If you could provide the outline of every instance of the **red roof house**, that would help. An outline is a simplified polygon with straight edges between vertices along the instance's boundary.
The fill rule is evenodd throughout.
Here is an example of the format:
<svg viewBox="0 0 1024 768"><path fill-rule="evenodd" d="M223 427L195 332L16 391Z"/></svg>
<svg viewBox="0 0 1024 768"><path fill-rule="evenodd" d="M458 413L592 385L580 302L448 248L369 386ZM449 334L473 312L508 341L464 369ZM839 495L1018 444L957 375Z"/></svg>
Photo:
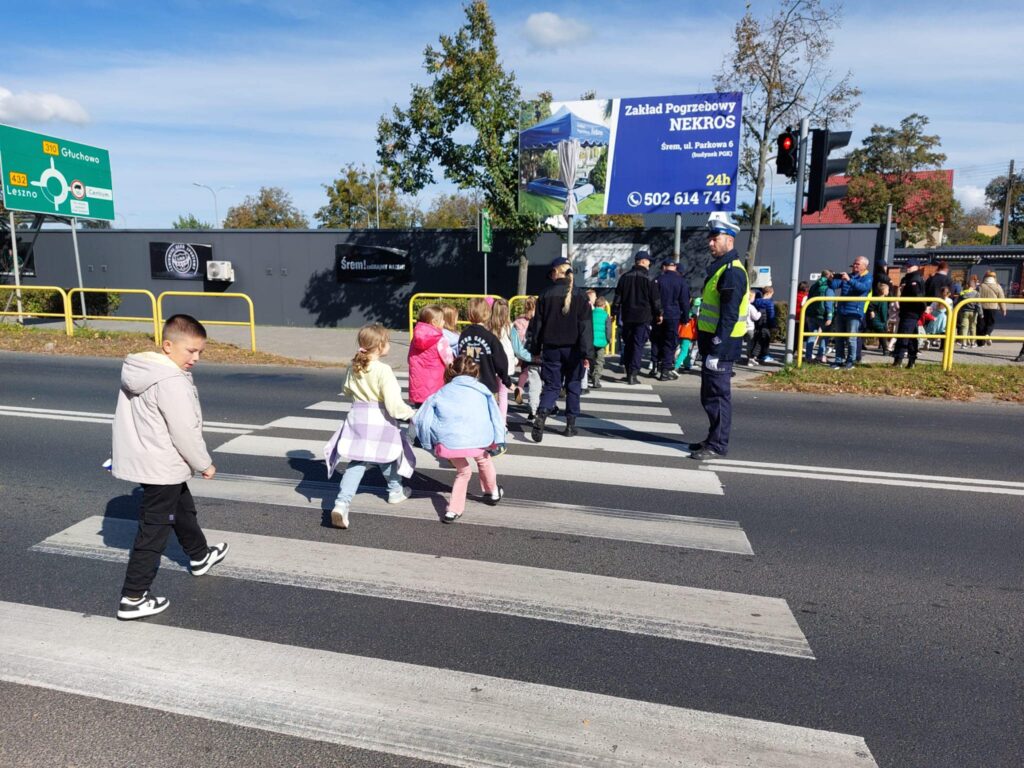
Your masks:
<svg viewBox="0 0 1024 768"><path fill-rule="evenodd" d="M842 206L842 199L829 201L823 210L815 214L803 215L802 220L803 225L818 224L848 224L852 223L845 213ZM946 170L924 171L907 174L913 178L925 178L940 177L952 190L954 170ZM830 187L840 185L848 184L849 178L843 174L828 179L826 185ZM915 200L911 199L907 203L909 208L913 206Z"/></svg>

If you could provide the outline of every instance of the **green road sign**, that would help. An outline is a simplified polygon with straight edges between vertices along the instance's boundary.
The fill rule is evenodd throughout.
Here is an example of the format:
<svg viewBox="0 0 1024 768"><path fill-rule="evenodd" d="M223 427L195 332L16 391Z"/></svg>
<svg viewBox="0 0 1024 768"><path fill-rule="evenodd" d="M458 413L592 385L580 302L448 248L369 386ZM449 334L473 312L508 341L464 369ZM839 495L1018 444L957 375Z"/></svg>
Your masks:
<svg viewBox="0 0 1024 768"><path fill-rule="evenodd" d="M109 157L108 151L0 124L0 170L5 208L10 210L59 216L113 221L115 217Z"/></svg>
<svg viewBox="0 0 1024 768"><path fill-rule="evenodd" d="M478 250L485 253L491 252L493 244L493 236L491 226L490 213L485 209L481 209L478 218Z"/></svg>

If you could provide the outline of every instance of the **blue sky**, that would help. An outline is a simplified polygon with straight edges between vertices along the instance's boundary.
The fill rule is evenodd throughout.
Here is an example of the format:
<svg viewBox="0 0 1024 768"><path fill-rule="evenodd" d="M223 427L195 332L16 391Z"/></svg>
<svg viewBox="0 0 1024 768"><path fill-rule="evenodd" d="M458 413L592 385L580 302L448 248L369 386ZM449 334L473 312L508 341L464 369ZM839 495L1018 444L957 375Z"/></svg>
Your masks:
<svg viewBox="0 0 1024 768"><path fill-rule="evenodd" d="M454 32L464 19L461 3L288 0L121 2L102 0L11 2L4 3L4 51L0 68L0 122L110 149L119 227L166 227L183 212L213 220L213 197L193 181L218 189L219 215L262 186L282 186L309 218L326 201L323 188L344 164L374 162L376 120L394 104L406 105L411 82L423 82L422 51L442 34ZM864 92L852 125L856 146L874 124L893 125L915 110L931 118L930 129L941 136L960 200L970 207L980 202L980 191L991 177L1004 172L1011 156L1024 166L1024 87L1019 66L1024 17L1018 2L870 2L847 4L831 63L836 72L850 71ZM570 100L592 88L603 98L709 91L745 2L543 2L491 2L503 57L527 95L549 89L557 99ZM777 208L792 211L793 186L775 184ZM768 13L775 3L753 1L754 13ZM419 195L423 205L445 185Z"/></svg>

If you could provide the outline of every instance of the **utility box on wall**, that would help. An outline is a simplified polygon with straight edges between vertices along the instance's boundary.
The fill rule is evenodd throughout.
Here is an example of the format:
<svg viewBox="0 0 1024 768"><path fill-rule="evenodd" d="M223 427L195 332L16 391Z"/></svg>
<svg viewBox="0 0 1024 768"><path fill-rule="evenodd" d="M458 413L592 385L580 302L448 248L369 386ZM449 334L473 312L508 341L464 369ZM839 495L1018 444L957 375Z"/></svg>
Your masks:
<svg viewBox="0 0 1024 768"><path fill-rule="evenodd" d="M233 282L235 278L232 262L228 261L211 261L206 262L206 277L208 281L220 281Z"/></svg>

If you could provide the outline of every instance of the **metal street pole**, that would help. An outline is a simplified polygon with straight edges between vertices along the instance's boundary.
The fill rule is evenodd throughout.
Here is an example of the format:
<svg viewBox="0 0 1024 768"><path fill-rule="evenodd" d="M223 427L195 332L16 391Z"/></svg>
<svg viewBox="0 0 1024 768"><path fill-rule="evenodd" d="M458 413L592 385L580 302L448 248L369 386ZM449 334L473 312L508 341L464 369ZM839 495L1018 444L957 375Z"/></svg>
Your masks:
<svg viewBox="0 0 1024 768"><path fill-rule="evenodd" d="M20 269L18 261L17 241L15 225L15 217L12 210L9 215L11 238L11 247L16 291L17 310L18 314L17 319L18 323L23 323L24 319L22 315L23 308L22 303L22 296L20 278Z"/></svg>
<svg viewBox="0 0 1024 768"><path fill-rule="evenodd" d="M78 285L80 289L84 289L77 237L77 218L73 217L71 220L71 229L78 281ZM86 317L86 306L84 290L81 290L80 295L83 325L87 322Z"/></svg>
<svg viewBox="0 0 1024 768"><path fill-rule="evenodd" d="M375 205L376 229L380 229L379 204L379 178L376 166L373 168L375 192Z"/></svg>
<svg viewBox="0 0 1024 768"><path fill-rule="evenodd" d="M787 335L786 364L792 364L796 339L796 306L799 277L802 234L802 222L805 170L807 151L808 129L809 121L806 117L801 120L800 127L799 157L794 212L792 259L787 328Z"/></svg>
<svg viewBox="0 0 1024 768"><path fill-rule="evenodd" d="M1006 195L1004 205L1000 244L1004 246L1008 244L1009 218L1011 207L1011 195L1013 187L1014 167L1014 160L1011 159L1007 178Z"/></svg>
<svg viewBox="0 0 1024 768"><path fill-rule="evenodd" d="M220 229L220 221L218 203L217 192L233 188L231 185L220 187L215 190L210 186L194 182L193 185L201 188L205 188L212 193L214 205L215 215L214 229Z"/></svg>
<svg viewBox="0 0 1024 768"><path fill-rule="evenodd" d="M673 255L678 258L681 254L681 240L682 218L682 213L676 211L674 223L674 246Z"/></svg>

